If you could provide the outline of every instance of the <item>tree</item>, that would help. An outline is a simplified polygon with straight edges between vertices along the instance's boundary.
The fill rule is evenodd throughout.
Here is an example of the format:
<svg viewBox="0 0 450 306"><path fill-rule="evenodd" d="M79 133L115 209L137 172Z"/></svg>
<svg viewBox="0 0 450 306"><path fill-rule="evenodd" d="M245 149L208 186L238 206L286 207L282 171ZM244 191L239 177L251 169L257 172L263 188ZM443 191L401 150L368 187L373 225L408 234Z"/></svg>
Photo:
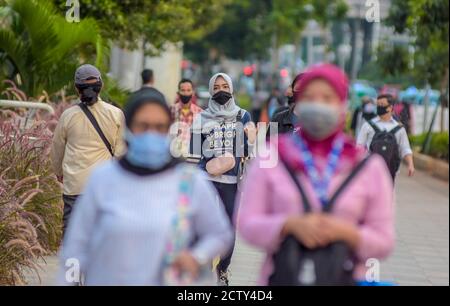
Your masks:
<svg viewBox="0 0 450 306"><path fill-rule="evenodd" d="M94 20L86 19L79 23L69 23L57 13L52 5L46 1L38 0L8 0L8 5L0 9L4 17L0 23L4 25L0 29L0 67L7 66L11 68L8 77L17 81L20 85L20 89L26 92L28 96L36 97L45 90L51 95L72 82L75 70L80 62L95 61L97 66L101 66L104 59L105 47L104 42L101 38L97 24Z"/></svg>
<svg viewBox="0 0 450 306"><path fill-rule="evenodd" d="M80 4L80 19L93 18L99 22L102 36L106 39L113 41L123 48L134 49L141 46L142 40L151 44L155 50L163 49L165 42L178 42L192 37L199 38L211 31L220 23L224 5L230 0L217 1L213 0L161 0L82 0ZM63 12L67 11L66 0L52 0Z"/></svg>
<svg viewBox="0 0 450 306"><path fill-rule="evenodd" d="M410 56L407 46L401 45L394 45L390 46L386 44L380 44L377 51L377 55L383 75L386 76L398 77L400 76L409 70Z"/></svg>
<svg viewBox="0 0 450 306"><path fill-rule="evenodd" d="M267 57L267 47L270 42L270 37L268 27L267 16L271 9L271 0L261 0L257 1L245 0L235 0L225 7L225 14L222 22L216 30L210 33L201 39L196 39L185 41L185 50L188 56L194 61L203 63L209 60L210 53L217 54L217 58L224 56L234 59L263 58Z"/></svg>
<svg viewBox="0 0 450 306"><path fill-rule="evenodd" d="M229 58L245 60L250 59L262 60L268 57L268 51L272 48L276 48L285 43L297 43L300 39L300 34L303 30L309 17L305 8L311 0L260 0L256 1L246 0L235 0L227 6L223 22L215 31L209 34L201 40L187 42L185 49L189 57L195 61L202 62L208 60L208 51L214 49L218 55L217 57L224 56Z"/></svg>
<svg viewBox="0 0 450 306"><path fill-rule="evenodd" d="M327 29L331 22L338 21L346 16L347 6L344 0L335 1L313 0L260 0L256 1L246 0L235 0L227 6L223 22L218 28L200 41L187 42L185 50L190 58L198 62L204 62L208 59L209 51L214 48L217 57L224 56L235 59L247 60L251 59L262 60L267 58L269 49L276 50L285 43L294 44L297 48L300 44L303 31L309 19L317 19L323 28ZM326 44L330 43L324 38Z"/></svg>
<svg viewBox="0 0 450 306"><path fill-rule="evenodd" d="M418 79L431 86L440 87L443 104L441 114L441 129L443 129L444 115L444 108L447 107L444 102L448 93L449 67L449 45L448 41L449 33L449 0L394 0L391 8L390 15L387 22L394 27L395 31L399 33L408 33L416 38L413 44L415 48L414 61L415 74Z"/></svg>
<svg viewBox="0 0 450 306"><path fill-rule="evenodd" d="M449 49L448 45L449 25L449 0L394 0L387 20L387 24L393 26L396 32L401 34L406 33L414 37L415 41L411 44L415 47L414 60L415 75L424 83L428 82L431 86L440 86L442 79L446 74L446 70L448 70Z"/></svg>
<svg viewBox="0 0 450 306"><path fill-rule="evenodd" d="M313 19L317 21L321 27L323 32L323 42L325 46L325 53L328 54L331 50L331 42L327 33L328 29L333 22L341 21L345 18L347 14L348 8L347 4L345 0L337 0L331 2L327 0L315 0L311 1L313 9Z"/></svg>

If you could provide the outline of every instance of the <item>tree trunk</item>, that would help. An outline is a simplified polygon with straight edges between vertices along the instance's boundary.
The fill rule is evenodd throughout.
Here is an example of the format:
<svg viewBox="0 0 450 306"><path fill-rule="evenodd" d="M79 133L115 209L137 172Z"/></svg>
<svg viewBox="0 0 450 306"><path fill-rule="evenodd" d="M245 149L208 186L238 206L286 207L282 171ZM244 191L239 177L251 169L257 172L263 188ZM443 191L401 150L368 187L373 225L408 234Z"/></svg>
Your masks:
<svg viewBox="0 0 450 306"><path fill-rule="evenodd" d="M297 57L301 49L302 33L301 31L297 36L297 38L294 43L295 44L294 53L293 58L294 56L293 64L292 62L291 72L294 78L297 75L298 71L296 71L297 63Z"/></svg>
<svg viewBox="0 0 450 306"><path fill-rule="evenodd" d="M272 37L272 47L273 51L272 58L272 77L271 75L272 85L274 87L278 86L278 76L277 72L279 67L279 48L277 35L275 32Z"/></svg>
<svg viewBox="0 0 450 306"><path fill-rule="evenodd" d="M445 131L445 116L446 108L448 108L448 102L447 98L448 92L449 70L449 67L448 69L447 67L441 85L441 103L440 124L440 131L443 132Z"/></svg>
<svg viewBox="0 0 450 306"><path fill-rule="evenodd" d="M426 86L426 90L423 104L424 106L423 129L423 133L425 133L427 129L428 118L429 110L429 100L430 90L431 88L427 79Z"/></svg>

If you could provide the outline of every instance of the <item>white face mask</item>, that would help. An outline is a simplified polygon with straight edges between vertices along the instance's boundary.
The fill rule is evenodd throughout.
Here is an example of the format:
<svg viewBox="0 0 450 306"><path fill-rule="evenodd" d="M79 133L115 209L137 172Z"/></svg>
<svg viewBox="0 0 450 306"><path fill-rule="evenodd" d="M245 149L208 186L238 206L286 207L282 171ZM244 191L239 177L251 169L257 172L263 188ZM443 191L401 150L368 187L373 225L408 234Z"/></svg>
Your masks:
<svg viewBox="0 0 450 306"><path fill-rule="evenodd" d="M341 110L335 107L327 105L323 103L305 102L301 102L296 105L294 112L297 115L299 124L306 134L316 140L321 140L325 139L335 132L339 125L340 124Z"/></svg>

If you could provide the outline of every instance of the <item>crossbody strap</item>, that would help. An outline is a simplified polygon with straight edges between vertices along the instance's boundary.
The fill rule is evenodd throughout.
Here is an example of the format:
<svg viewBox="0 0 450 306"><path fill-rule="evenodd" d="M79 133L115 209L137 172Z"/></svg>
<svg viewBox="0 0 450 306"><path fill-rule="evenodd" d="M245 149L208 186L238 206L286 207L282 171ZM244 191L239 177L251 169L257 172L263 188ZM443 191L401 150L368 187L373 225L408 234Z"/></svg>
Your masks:
<svg viewBox="0 0 450 306"><path fill-rule="evenodd" d="M371 157L367 157L357 164L357 165L336 191L330 199L328 203L322 211L328 213L332 210L337 199L349 184L364 167L370 158ZM302 202L305 213L310 213L312 210L311 206L305 191L303 187L298 179L296 174L294 170L290 167L283 161L285 167L292 179L300 193L302 198Z"/></svg>
<svg viewBox="0 0 450 306"><path fill-rule="evenodd" d="M286 162L282 160L285 167L295 185L300 193L302 200L303 208L305 213L310 213L312 209L310 203L302 186L297 178L295 171L290 167L288 166Z"/></svg>
<svg viewBox="0 0 450 306"><path fill-rule="evenodd" d="M367 157L357 164L357 165L352 171L350 174L344 181L336 191L331 198L324 210L324 212L330 212L332 209L337 199L345 189L350 183L365 166L370 158L371 157Z"/></svg>
<svg viewBox="0 0 450 306"><path fill-rule="evenodd" d="M397 126L392 130L388 133L390 133L394 135L398 132L403 128L403 125L399 125Z"/></svg>
<svg viewBox="0 0 450 306"><path fill-rule="evenodd" d="M111 144L109 142L100 127L97 121L91 112L88 108L84 103L80 103L79 105L95 129L107 148L112 157L114 157L114 155Z"/></svg>
<svg viewBox="0 0 450 306"><path fill-rule="evenodd" d="M169 238L166 247L166 254L165 256L166 264L170 265L175 260L179 253L185 248L188 241L188 236L191 225L190 218L191 208L190 208L193 192L193 179L195 172L195 167L185 166L176 169L181 172L181 176L178 187L178 202L176 208L177 212L171 222L170 227Z"/></svg>
<svg viewBox="0 0 450 306"><path fill-rule="evenodd" d="M381 131L379 127L371 120L370 120L368 121L367 121L369 125L373 128L376 133L379 133Z"/></svg>

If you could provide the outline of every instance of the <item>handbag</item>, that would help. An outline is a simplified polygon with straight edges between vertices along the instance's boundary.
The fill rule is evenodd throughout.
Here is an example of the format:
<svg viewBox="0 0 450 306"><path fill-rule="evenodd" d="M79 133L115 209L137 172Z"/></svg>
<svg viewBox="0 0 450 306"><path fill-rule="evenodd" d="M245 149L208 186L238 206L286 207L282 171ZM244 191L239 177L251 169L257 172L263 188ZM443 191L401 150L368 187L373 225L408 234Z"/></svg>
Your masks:
<svg viewBox="0 0 450 306"><path fill-rule="evenodd" d="M289 235L282 243L278 251L273 256L274 271L269 280L269 286L355 286L356 284L353 275L355 264L354 255L350 247L345 242L334 242L325 247L314 249L309 249L296 239L293 235ZM363 169L369 158L366 158L358 164L333 195L327 205L323 208L323 212L330 213L336 201L339 196L358 173ZM311 206L303 187L297 178L294 171L284 163L285 167L293 180L301 195L305 213L311 213Z"/></svg>

